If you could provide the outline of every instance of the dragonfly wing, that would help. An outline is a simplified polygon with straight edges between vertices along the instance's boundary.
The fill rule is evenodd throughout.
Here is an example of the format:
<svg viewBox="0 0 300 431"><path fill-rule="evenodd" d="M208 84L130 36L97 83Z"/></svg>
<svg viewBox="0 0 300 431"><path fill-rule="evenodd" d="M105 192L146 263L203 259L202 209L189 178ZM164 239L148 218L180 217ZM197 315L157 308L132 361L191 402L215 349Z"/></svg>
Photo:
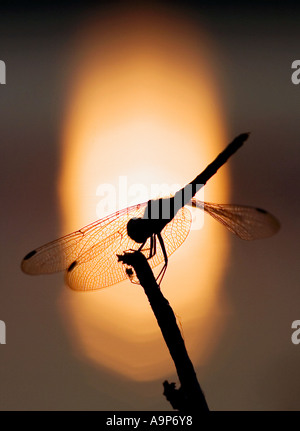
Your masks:
<svg viewBox="0 0 300 431"><path fill-rule="evenodd" d="M124 251L138 248L138 244L127 235L127 224L130 218L135 217L143 217L145 206L144 206L123 216L122 220L118 220L120 225L118 228L111 229L113 233L109 236L105 237L105 241L96 243L94 247L86 249L86 252L81 254L76 262L70 269L66 271L65 278L67 285L75 290L94 290L103 288L117 283L127 278L126 269L122 263L118 261L116 255L124 253ZM189 232L192 220L190 211L186 208L182 208L172 220L163 228L162 235L168 256L172 254L185 240ZM152 258L148 260L149 265L154 268L164 261L164 257L161 248L157 245L156 253ZM150 239L148 239L142 251L147 258L150 248Z"/></svg>
<svg viewBox="0 0 300 431"><path fill-rule="evenodd" d="M84 235L79 231L77 231L42 246L32 251L25 256L21 264L21 268L23 272L33 275L40 274L48 274L61 271L67 268L76 257L80 250L82 241L84 241Z"/></svg>
<svg viewBox="0 0 300 431"><path fill-rule="evenodd" d="M126 269L122 263L118 262L117 255L131 249L138 249L138 244L127 235L127 222L133 217L142 217L146 205L141 204L112 221L109 227L109 232L106 232L101 241L96 241L89 246L85 246L83 252L72 263L68 268L65 274L65 280L67 285L74 290L85 291L95 290L107 287L117 283L127 278Z"/></svg>
<svg viewBox="0 0 300 431"><path fill-rule="evenodd" d="M279 229L280 225L277 219L273 215L262 209L253 207L246 206L208 203L199 201L195 199L193 199L190 204L202 209L225 226L230 231L242 239L247 240L261 239L269 237L276 233Z"/></svg>
<svg viewBox="0 0 300 431"><path fill-rule="evenodd" d="M28 274L48 274L64 270L68 268L82 255L86 254L89 249L95 250L100 242L105 248L105 240L108 236L111 239L114 234L120 227L124 220L128 218L128 214L130 214L129 218L135 216L135 214L144 211L145 204L136 205L117 212L88 225L81 229L42 246L34 250L26 255L21 263L21 267L24 272Z"/></svg>

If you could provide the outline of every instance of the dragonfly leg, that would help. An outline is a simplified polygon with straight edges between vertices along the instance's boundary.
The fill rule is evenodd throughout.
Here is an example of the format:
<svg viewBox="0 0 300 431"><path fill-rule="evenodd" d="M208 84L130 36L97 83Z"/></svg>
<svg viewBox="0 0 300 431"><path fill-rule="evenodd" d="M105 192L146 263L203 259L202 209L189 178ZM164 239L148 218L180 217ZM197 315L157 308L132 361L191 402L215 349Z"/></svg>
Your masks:
<svg viewBox="0 0 300 431"><path fill-rule="evenodd" d="M138 249L138 250L132 248L125 250L124 249L124 253L130 252L141 251L144 246L146 242L146 240Z"/></svg>
<svg viewBox="0 0 300 431"><path fill-rule="evenodd" d="M144 246L146 242L145 240L138 249L138 251L141 251Z"/></svg>
<svg viewBox="0 0 300 431"><path fill-rule="evenodd" d="M163 253L165 263L164 264L161 270L156 278L157 284L160 285L160 283L161 283L166 271L168 263L168 258L164 243L163 239L162 238L161 233L158 233L157 236L160 243L161 248Z"/></svg>
<svg viewBox="0 0 300 431"><path fill-rule="evenodd" d="M148 248L143 249L146 243L146 240L138 249L138 251L144 251L142 252L149 251L149 256L145 258L148 260L154 256L156 252L155 241L155 237L153 241L152 235L150 238L150 247ZM153 251L154 248L154 253ZM153 242L154 240L154 244ZM146 257L146 254L145 255Z"/></svg>
<svg viewBox="0 0 300 431"><path fill-rule="evenodd" d="M148 259L152 258L156 253L156 234L152 234L150 238L150 248L149 255Z"/></svg>

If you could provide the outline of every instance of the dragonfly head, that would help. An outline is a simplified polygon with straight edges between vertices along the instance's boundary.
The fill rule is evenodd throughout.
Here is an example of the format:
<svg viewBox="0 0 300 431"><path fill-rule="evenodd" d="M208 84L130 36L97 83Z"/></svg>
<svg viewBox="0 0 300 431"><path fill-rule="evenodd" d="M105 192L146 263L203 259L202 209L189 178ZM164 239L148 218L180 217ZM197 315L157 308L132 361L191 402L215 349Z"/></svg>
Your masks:
<svg viewBox="0 0 300 431"><path fill-rule="evenodd" d="M137 218L133 218L128 221L127 226L127 232L130 238L134 240L134 241L138 243L142 243L146 242L147 238L151 236L153 232L151 231L150 227L149 222L147 219Z"/></svg>

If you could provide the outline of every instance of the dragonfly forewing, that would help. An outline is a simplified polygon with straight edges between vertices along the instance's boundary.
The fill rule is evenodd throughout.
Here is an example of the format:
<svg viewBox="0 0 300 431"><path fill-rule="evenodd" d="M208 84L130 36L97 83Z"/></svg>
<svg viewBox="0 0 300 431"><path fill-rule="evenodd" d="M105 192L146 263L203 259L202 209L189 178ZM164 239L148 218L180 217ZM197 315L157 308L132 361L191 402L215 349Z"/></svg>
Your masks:
<svg viewBox="0 0 300 431"><path fill-rule="evenodd" d="M118 261L117 255L129 250L138 248L136 242L128 236L126 227L129 220L134 217L143 217L147 202L116 212L112 215L97 221L77 231L45 245L28 254L22 261L22 270L29 274L46 274L66 270L65 279L68 286L75 290L94 290L109 287L129 277L124 266ZM168 256L172 254L185 240L190 230L192 220L190 211L186 208L182 208L172 220L166 225L161 234L163 238ZM150 266L154 268L164 261L164 257L161 248L157 247L156 253L149 261ZM147 258L150 247L150 239L148 239L142 251Z"/></svg>
<svg viewBox="0 0 300 431"><path fill-rule="evenodd" d="M28 274L48 274L61 271L68 269L73 262L77 260L80 256L85 254L94 247L99 245L100 241L105 247L105 240L122 226L126 220L143 213L146 203L133 206L117 212L94 222L76 231L44 245L34 250L26 255L21 263L21 267L24 272Z"/></svg>
<svg viewBox="0 0 300 431"><path fill-rule="evenodd" d="M198 207L203 210L226 227L230 231L235 234L240 238L244 240L252 240L268 238L276 233L280 228L280 224L274 216L268 212L262 209L249 206L226 204L218 204L203 202L193 198L189 205Z"/></svg>

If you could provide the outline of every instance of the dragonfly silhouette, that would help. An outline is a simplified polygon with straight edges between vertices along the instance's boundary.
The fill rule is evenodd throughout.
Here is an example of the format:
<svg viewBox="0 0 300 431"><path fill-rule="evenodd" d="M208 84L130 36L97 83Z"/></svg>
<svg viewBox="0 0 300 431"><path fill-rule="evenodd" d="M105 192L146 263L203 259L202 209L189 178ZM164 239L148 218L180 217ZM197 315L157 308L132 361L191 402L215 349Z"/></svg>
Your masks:
<svg viewBox="0 0 300 431"><path fill-rule="evenodd" d="M145 254L152 269L164 261L163 266L157 278L161 281L167 266L168 258L185 240L190 230L192 219L188 206L198 207L220 222L241 239L250 240L269 237L278 231L279 224L275 217L263 209L246 206L208 203L197 200L194 196L241 145L248 138L248 134L241 134L231 142L201 174L171 197L152 200L118 211L68 235L46 244L32 251L25 256L21 265L22 270L28 274L47 274L65 270L65 280L68 286L76 290L96 290L115 284L127 278L132 278L133 273L131 269L124 269L124 265L118 261L117 256L125 251L137 249ZM157 248L157 238L160 246Z"/></svg>

